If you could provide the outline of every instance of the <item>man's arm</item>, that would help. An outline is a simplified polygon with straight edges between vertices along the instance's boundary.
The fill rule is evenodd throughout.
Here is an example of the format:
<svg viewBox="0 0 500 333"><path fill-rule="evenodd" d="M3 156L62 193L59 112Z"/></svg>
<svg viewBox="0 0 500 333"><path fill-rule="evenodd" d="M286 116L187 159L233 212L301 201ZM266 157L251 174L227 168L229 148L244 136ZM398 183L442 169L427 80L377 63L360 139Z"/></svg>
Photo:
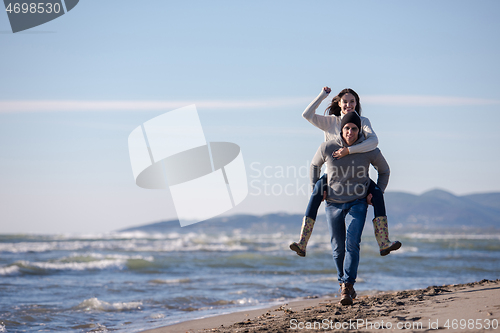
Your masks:
<svg viewBox="0 0 500 333"><path fill-rule="evenodd" d="M323 143L318 149L312 160L310 167L310 175L311 187L311 191L314 191L314 187L316 183L320 177L321 168L322 166L325 162L325 157L324 150L325 144Z"/></svg>
<svg viewBox="0 0 500 333"><path fill-rule="evenodd" d="M378 150L371 162L371 163L377 171L378 172L378 176L377 183L378 187L384 192L388 184L389 180L390 173L390 169L388 164L381 152Z"/></svg>

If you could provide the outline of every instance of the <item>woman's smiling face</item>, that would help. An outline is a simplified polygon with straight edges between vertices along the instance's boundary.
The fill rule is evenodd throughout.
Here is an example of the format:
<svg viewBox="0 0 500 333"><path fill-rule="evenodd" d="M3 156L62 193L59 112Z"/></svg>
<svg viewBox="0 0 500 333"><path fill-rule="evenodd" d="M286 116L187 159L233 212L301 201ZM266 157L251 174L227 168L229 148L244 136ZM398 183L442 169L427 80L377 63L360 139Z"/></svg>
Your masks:
<svg viewBox="0 0 500 333"><path fill-rule="evenodd" d="M350 93L345 93L340 99L339 103L338 103L342 113L344 114L355 111L356 103L357 105L356 100L354 95Z"/></svg>

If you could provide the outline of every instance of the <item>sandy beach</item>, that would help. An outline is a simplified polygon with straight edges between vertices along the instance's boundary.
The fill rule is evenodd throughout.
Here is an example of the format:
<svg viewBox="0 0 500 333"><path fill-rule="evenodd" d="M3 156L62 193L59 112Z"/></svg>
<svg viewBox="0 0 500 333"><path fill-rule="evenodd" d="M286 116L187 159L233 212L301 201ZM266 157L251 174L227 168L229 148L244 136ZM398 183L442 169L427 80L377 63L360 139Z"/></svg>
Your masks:
<svg viewBox="0 0 500 333"><path fill-rule="evenodd" d="M277 332L300 331L359 331L368 332L387 331L426 332L430 331L463 332L491 332L500 331L500 280L483 280L478 282L454 285L432 286L425 289L397 291L358 296L353 306L342 306L338 304L338 298L320 298L303 300L263 309L239 312L190 321L146 331L143 333L224 332Z"/></svg>

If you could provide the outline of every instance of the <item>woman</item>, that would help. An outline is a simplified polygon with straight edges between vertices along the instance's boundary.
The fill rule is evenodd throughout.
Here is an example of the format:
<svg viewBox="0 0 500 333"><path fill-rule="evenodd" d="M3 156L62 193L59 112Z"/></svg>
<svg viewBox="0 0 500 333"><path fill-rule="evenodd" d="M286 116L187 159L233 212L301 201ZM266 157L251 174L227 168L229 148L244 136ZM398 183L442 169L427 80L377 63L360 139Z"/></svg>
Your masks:
<svg viewBox="0 0 500 333"><path fill-rule="evenodd" d="M328 115L317 115L316 110L323 100L328 96L331 91L330 87L324 87L316 99L307 107L303 113L303 117L315 126L324 131L326 141L332 140L341 136L341 124L343 116L350 112L355 112L360 116L361 122L361 130L365 137L364 141L354 146L341 148L334 152L332 156L337 159L347 156L349 154L364 153L374 150L378 144L378 139L371 126L369 119L365 117L361 117L361 107L358 94L353 90L349 88L343 89L332 101L325 113L328 111ZM383 191L370 179L367 200L368 204L373 205L375 218L372 220L374 228L375 236L379 245L380 255L384 256L401 247L401 243L398 241L390 242L388 234L388 226L384 200ZM324 190L326 182L326 175L323 175L316 183L309 201L303 221L301 231L299 243L294 242L290 245L290 249L294 251L300 256L305 256L307 244L313 229L319 207L324 198Z"/></svg>

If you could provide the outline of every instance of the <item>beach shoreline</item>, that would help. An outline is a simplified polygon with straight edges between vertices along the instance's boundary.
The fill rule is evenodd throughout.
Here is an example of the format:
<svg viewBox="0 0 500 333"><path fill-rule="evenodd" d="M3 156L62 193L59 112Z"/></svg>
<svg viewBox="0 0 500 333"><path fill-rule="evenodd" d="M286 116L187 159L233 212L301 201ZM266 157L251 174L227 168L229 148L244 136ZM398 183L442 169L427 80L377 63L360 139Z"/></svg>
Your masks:
<svg viewBox="0 0 500 333"><path fill-rule="evenodd" d="M443 330L450 332L500 332L500 280L483 280L477 282L453 285L433 286L423 289L379 293L359 296L351 307L338 305L338 298L326 297L301 300L261 309L237 312L178 323L173 325L147 330L141 333L169 333L187 332L191 333L212 332L226 333L233 332L276 332L299 331L335 331L360 330L364 332L392 331L421 332Z"/></svg>

